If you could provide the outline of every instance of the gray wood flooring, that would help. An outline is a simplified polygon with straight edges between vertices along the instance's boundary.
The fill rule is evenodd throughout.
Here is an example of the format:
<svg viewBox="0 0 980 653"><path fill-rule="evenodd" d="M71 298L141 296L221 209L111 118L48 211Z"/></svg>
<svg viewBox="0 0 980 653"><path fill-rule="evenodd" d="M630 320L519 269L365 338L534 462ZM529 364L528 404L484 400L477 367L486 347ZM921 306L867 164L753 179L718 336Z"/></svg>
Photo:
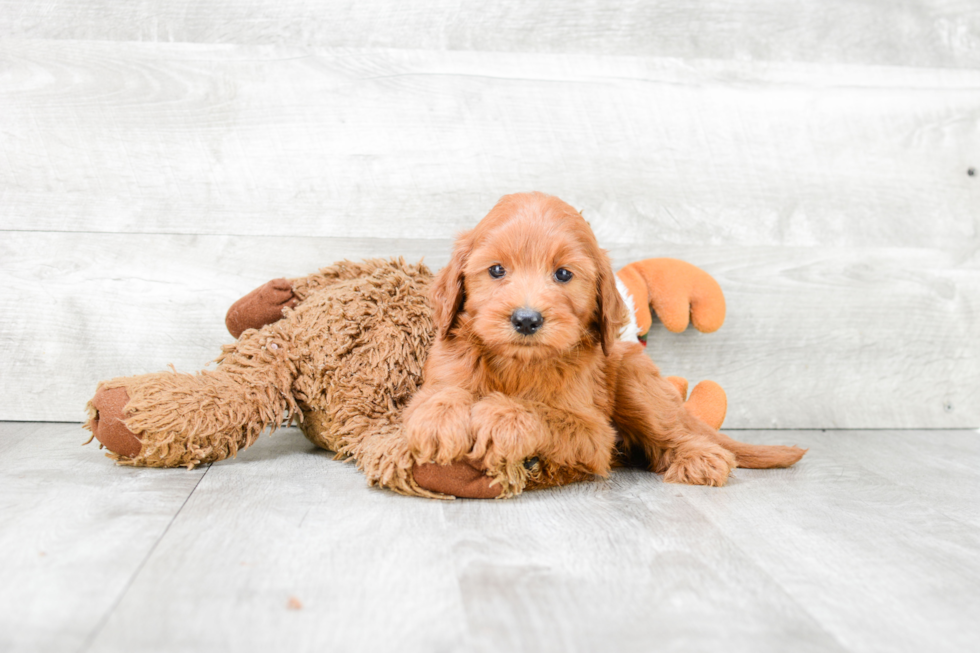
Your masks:
<svg viewBox="0 0 980 653"><path fill-rule="evenodd" d="M973 651L980 649L980 433L971 430L893 431L738 431L735 436L749 441L796 443L811 449L798 467L774 471L738 470L728 487L717 489L668 485L652 474L622 469L604 481L527 494L515 500L441 502L407 498L367 487L358 470L309 445L293 428L265 438L238 458L193 471L113 467L94 447L77 446L86 438L77 424L0 423L0 651L270 651L274 650L413 651Z"/></svg>

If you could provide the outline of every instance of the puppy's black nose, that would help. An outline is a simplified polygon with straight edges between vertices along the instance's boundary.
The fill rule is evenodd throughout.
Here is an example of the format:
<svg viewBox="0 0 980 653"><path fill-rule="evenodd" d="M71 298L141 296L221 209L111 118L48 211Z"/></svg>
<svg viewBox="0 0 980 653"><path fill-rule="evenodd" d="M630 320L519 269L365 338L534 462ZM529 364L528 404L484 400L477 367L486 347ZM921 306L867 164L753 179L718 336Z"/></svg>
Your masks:
<svg viewBox="0 0 980 653"><path fill-rule="evenodd" d="M542 326L544 319L540 312L527 308L519 308L512 313L511 317L511 321L516 331L524 335L530 335L536 332Z"/></svg>

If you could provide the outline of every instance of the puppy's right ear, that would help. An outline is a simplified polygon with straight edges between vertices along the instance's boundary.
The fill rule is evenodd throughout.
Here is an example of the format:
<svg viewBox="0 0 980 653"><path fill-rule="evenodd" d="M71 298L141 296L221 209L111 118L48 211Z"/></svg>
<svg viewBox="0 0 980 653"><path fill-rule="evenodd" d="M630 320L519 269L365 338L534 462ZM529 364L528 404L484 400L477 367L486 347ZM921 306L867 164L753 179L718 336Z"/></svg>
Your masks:
<svg viewBox="0 0 980 653"><path fill-rule="evenodd" d="M452 256L449 262L436 276L431 287L430 294L433 322L437 338L442 339L449 337L450 332L456 324L458 315L463 309L465 302L464 269L471 250L471 236L468 232L463 234L457 239Z"/></svg>
<svg viewBox="0 0 980 653"><path fill-rule="evenodd" d="M597 282L596 309L596 319L594 327L599 337L599 341L604 355L608 355L626 319L626 306L616 286L616 277L613 272L607 252L598 248L597 243L594 247L595 252L593 256L598 269Z"/></svg>

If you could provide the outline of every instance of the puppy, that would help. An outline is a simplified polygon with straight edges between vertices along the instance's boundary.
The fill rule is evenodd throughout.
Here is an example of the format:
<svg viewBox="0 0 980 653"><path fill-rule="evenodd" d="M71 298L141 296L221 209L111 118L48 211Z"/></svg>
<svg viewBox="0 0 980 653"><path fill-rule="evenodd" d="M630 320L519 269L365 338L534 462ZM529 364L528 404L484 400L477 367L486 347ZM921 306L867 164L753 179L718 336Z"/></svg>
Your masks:
<svg viewBox="0 0 980 653"><path fill-rule="evenodd" d="M471 496L511 496L528 487L561 484L608 473L618 457L640 462L669 482L722 486L735 466L760 468L785 467L797 462L806 451L795 447L749 445L733 441L686 412L677 393L639 345L616 340L627 314L607 254L599 246L587 222L572 207L557 198L539 193L506 195L474 229L459 236L449 264L436 276L431 292L436 339L425 366L423 385L404 412L405 435L419 470L464 461L484 473L485 484Z"/></svg>

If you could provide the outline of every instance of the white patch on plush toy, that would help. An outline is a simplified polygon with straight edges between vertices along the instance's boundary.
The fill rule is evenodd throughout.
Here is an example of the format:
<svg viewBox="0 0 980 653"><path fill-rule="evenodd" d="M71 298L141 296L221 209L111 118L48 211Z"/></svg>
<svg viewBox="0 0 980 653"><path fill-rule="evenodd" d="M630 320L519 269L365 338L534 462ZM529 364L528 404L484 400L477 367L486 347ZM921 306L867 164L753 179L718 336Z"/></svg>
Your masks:
<svg viewBox="0 0 980 653"><path fill-rule="evenodd" d="M619 339L626 342L639 342L639 331L635 313L636 309L633 299L624 283L619 278L617 274L616 279L616 287L628 308L628 314L629 322L622 327L619 334Z"/></svg>

